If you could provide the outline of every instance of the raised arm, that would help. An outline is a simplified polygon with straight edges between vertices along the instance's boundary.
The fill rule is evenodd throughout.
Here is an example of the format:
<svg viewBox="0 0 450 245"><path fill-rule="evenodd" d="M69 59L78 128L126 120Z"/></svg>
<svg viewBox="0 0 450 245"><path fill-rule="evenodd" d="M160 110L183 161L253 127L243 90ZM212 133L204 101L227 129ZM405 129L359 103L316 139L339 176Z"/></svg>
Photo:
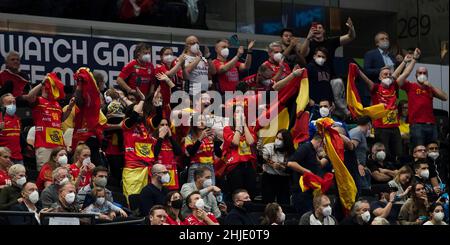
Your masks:
<svg viewBox="0 0 450 245"><path fill-rule="evenodd" d="M170 77L171 76L175 75L182 67L186 59L186 56L183 54L179 56L178 60L174 66L168 71L165 74Z"/></svg>
<svg viewBox="0 0 450 245"><path fill-rule="evenodd" d="M255 41L256 40L252 40L248 45L247 51L247 55L246 58L245 63L240 65L239 69L240 71L247 70L251 67L252 60L253 48Z"/></svg>
<svg viewBox="0 0 450 245"><path fill-rule="evenodd" d="M356 34L355 29L352 22L351 18L349 17L347 20L346 25L349 29L347 34L340 37L340 44L343 45L349 44L352 41L356 38Z"/></svg>
<svg viewBox="0 0 450 245"><path fill-rule="evenodd" d="M217 72L218 74L222 74L228 71L234 67L235 67L237 62L238 62L240 57L241 57L244 52L244 50L242 46L240 46L235 57L234 57L229 61L225 64L221 66Z"/></svg>
<svg viewBox="0 0 450 245"><path fill-rule="evenodd" d="M277 82L276 81L272 87L275 91L279 91L280 90L285 86L293 79L302 75L304 71L304 69L297 69L283 79Z"/></svg>
<svg viewBox="0 0 450 245"><path fill-rule="evenodd" d="M362 78L368 87L370 91L373 89L374 85L373 81L368 78L361 70L362 69L358 69L359 76Z"/></svg>
<svg viewBox="0 0 450 245"><path fill-rule="evenodd" d="M411 61L406 67L403 71L402 73L397 79L398 86L401 87L408 76L409 76L413 69L415 65L416 61L420 56L421 52L420 49L416 48L413 55L413 59Z"/></svg>

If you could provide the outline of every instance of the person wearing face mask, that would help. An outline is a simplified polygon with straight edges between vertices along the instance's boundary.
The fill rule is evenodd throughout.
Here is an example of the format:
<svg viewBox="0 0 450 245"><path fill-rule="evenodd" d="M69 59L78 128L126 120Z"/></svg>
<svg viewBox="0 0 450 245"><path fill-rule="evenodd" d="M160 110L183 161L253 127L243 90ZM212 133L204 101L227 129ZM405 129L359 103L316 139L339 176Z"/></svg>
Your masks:
<svg viewBox="0 0 450 245"><path fill-rule="evenodd" d="M48 186L42 191L41 196L42 205L45 209L46 208L50 207L53 203L57 202L60 188L65 184L69 182L72 182L72 177L69 173L67 167L57 167L52 173L52 183Z"/></svg>
<svg viewBox="0 0 450 245"><path fill-rule="evenodd" d="M128 64L123 67L117 79L117 83L123 90L129 94L134 94L138 97L137 87L145 95L153 94L155 90L156 79L155 74L156 76L155 70L152 63L151 50L150 46L145 43L140 43L136 45L134 60L133 58Z"/></svg>
<svg viewBox="0 0 450 245"><path fill-rule="evenodd" d="M100 188L104 188L106 201L113 202L112 192L106 188L108 181L108 169L102 166L98 166L93 169L92 174L91 183L83 187L78 191L77 196L77 201L80 206L84 208L91 204L95 202L95 197L91 195L92 190L98 187Z"/></svg>
<svg viewBox="0 0 450 245"><path fill-rule="evenodd" d="M330 73L330 68L324 65L329 55L328 50L322 47L320 47L313 51L314 53L313 59L306 66L307 72L308 70L309 89L310 105L314 105L318 104L322 100L327 100L333 103L334 99L333 93L330 82L331 78Z"/></svg>
<svg viewBox="0 0 450 245"><path fill-rule="evenodd" d="M430 206L429 211L429 220L422 225L449 225L443 221L445 216L444 211L442 204L436 203L434 203Z"/></svg>
<svg viewBox="0 0 450 245"><path fill-rule="evenodd" d="M182 215L181 214L181 210L183 206L183 199L181 193L177 191L172 191L168 193L166 197L165 208L167 215L166 223L170 225L185 225L184 219Z"/></svg>
<svg viewBox="0 0 450 245"><path fill-rule="evenodd" d="M287 129L283 129L277 132L275 142L266 144L263 147L262 152L262 156L265 161L263 165L263 174L261 182L262 188L262 197L263 203L268 203L277 201L277 203L289 205L290 202L289 197L290 176L286 168L287 158L295 152L294 144L291 133Z"/></svg>
<svg viewBox="0 0 450 245"><path fill-rule="evenodd" d="M436 141L432 141L427 144L427 155L430 161L430 172L435 172L436 174L436 180L432 175L430 179L434 187L435 186L439 186L439 183L447 183L449 172L447 161L445 159L445 154L443 155L440 154L440 146L438 142Z"/></svg>
<svg viewBox="0 0 450 245"><path fill-rule="evenodd" d="M160 103L157 107L157 112L154 117L145 119L143 111L144 101L145 96L137 89L142 99L137 103L132 104L128 106L125 115L127 116L121 124L121 126L123 133L123 143L125 151L125 162L122 174L123 194L127 196L134 194L139 194L144 187L149 183L150 168L155 161L154 152L154 147L156 140L151 134L147 125L158 125L161 121L162 116L161 105Z"/></svg>
<svg viewBox="0 0 450 245"><path fill-rule="evenodd" d="M222 216L222 212L226 212L226 205L223 203L218 204L215 196L221 194L221 189L214 185L212 181L212 173L210 169L206 167L199 167L194 172L194 182L188 183L183 184L180 192L183 198L187 198L191 193L197 191L200 193L201 197L204 202L204 209L205 211L213 213L216 218L220 218ZM182 210L182 215L185 217L191 214L192 210L188 206L184 206Z"/></svg>
<svg viewBox="0 0 450 245"><path fill-rule="evenodd" d="M82 212L76 201L76 189L74 184L70 182L66 182L65 184L61 185L61 186L58 191L58 198L56 202L52 204L50 208L49 207L49 212L61 212L78 213Z"/></svg>
<svg viewBox="0 0 450 245"><path fill-rule="evenodd" d="M318 119L328 117L333 119L335 125L343 128L345 132L345 135L348 135L348 131L346 123L337 119L334 115L334 111L335 107L332 101L324 98L318 101L318 104L313 106L310 111L311 116L310 114L309 130L309 134L310 138L308 139L311 139L313 135L315 135L317 131L316 122Z"/></svg>
<svg viewBox="0 0 450 245"><path fill-rule="evenodd" d="M24 166L20 164L16 164L11 166L8 170L8 174L11 181L11 185L3 188L0 192L0 210L8 210L14 205L18 203L22 203L24 198L20 195L24 184L27 182L26 175L26 171Z"/></svg>
<svg viewBox="0 0 450 245"><path fill-rule="evenodd" d="M397 199L397 192L391 188L387 185L382 185L378 191L378 200L371 202L370 207L371 205L371 212L374 217L380 217L384 218L388 220L390 224L396 224L399 211L400 211L400 205L393 205ZM372 191L377 190L373 186Z"/></svg>
<svg viewBox="0 0 450 245"><path fill-rule="evenodd" d="M92 213L98 215L96 218L100 220L107 221L111 221L116 218L117 212L122 218L127 218L128 216L126 212L120 208L114 205L111 201L107 200L105 188L97 186L92 189L90 195L94 198L94 202L86 207L82 212L85 213Z"/></svg>
<svg viewBox="0 0 450 245"><path fill-rule="evenodd" d="M216 70L210 58L210 54L209 50L207 46L205 46L204 55L200 50L199 41L196 36L191 35L186 38L185 43L186 48L185 49L184 54L186 54L186 59L184 63L183 76L186 81L184 90L190 94L191 96L202 92L203 91L208 91L209 87L209 79L208 77L216 74Z"/></svg>
<svg viewBox="0 0 450 245"><path fill-rule="evenodd" d="M396 103L398 95L399 86L403 83L412 71L417 60L420 55L420 50L416 49L413 55L407 55L404 60L392 74L390 67L386 66L380 69L379 80L382 83L375 83L370 79L359 69L359 75L369 88L372 100L372 105L380 104L384 104L387 111L386 116L373 121L373 125L375 130L375 140L384 144L391 161L395 162L402 152L402 145L397 112L398 112Z"/></svg>
<svg viewBox="0 0 450 245"><path fill-rule="evenodd" d="M323 138L319 134L315 134L311 140L299 145L297 149L294 154L289 157L286 167L292 169L292 180L293 186L291 187L292 201L294 207L299 214L302 215L312 209L313 193L311 189L303 193L299 185L294 183L299 183L300 176L305 172L310 172L320 177L322 177L324 173L319 163L318 157L318 153L324 151L323 146Z"/></svg>
<svg viewBox="0 0 450 245"><path fill-rule="evenodd" d="M400 225L421 225L427 221L429 215L428 211L430 204L429 200L428 200L424 185L420 183L416 183L412 185L411 193L411 197L407 201L401 208L398 216L398 220Z"/></svg>
<svg viewBox="0 0 450 245"><path fill-rule="evenodd" d="M278 203L268 203L266 206L264 212L264 216L261 225L283 225L286 218L286 216L281 207Z"/></svg>
<svg viewBox="0 0 450 245"><path fill-rule="evenodd" d="M238 189L233 192L232 196L233 206L231 210L225 218L224 223L227 225L257 225L258 221L256 220L250 215L252 203L249 193L244 189Z"/></svg>
<svg viewBox="0 0 450 245"><path fill-rule="evenodd" d="M370 225L371 217L370 209L370 205L368 201L366 200L359 200L353 205L350 216L349 216L340 222L339 225Z"/></svg>
<svg viewBox="0 0 450 245"><path fill-rule="evenodd" d="M60 167L64 167L69 168L67 153L67 151L62 147L58 147L54 149L53 149L50 155L50 157L48 161L43 166L40 171L36 181L36 185L38 186L39 191L41 191L53 183L52 174L52 173L56 168Z"/></svg>
<svg viewBox="0 0 450 245"><path fill-rule="evenodd" d="M375 82L380 72L380 69L386 66L393 70L398 65L396 61L396 57L390 51L390 42L388 33L384 32L378 32L375 36L375 42L376 48L365 53L364 58L364 70L368 77Z"/></svg>
<svg viewBox="0 0 450 245"><path fill-rule="evenodd" d="M286 77L291 73L291 69L290 69L288 64L284 62L284 57L282 53L282 46L280 42L273 42L269 44L268 49L268 53L269 59L262 64L262 66L268 67L273 73L273 77L270 79L274 81L274 82L278 82Z"/></svg>
<svg viewBox="0 0 450 245"><path fill-rule="evenodd" d="M11 185L11 181L9 176L8 174L8 170L9 168L12 164L11 159L10 161L11 151L6 147L0 147L0 190L6 187Z"/></svg>
<svg viewBox="0 0 450 245"><path fill-rule="evenodd" d="M217 58L212 61L214 65L217 73L217 78L219 82L218 86L220 91L223 95L227 91L236 91L236 86L239 82L239 73L249 69L251 65L252 59L252 51L255 41L251 41L248 45L246 58L245 63L241 63L239 60L244 53L244 47L242 46L239 47L236 54L232 59L228 60L229 54L230 52L229 47L230 45L227 39L217 40L215 47L215 50L217 54Z"/></svg>
<svg viewBox="0 0 450 245"><path fill-rule="evenodd" d="M336 219L332 214L332 209L330 200L327 195L321 194L322 195L315 196L313 200L313 210L306 213L302 216L300 220L299 225L337 225L338 223Z"/></svg>
<svg viewBox="0 0 450 245"><path fill-rule="evenodd" d="M21 149L20 138L21 127L20 118L16 114L16 99L11 93L7 93L0 97L0 106L2 109L0 113L0 147L8 147L11 151L11 161L15 164L23 164L23 157L21 153Z"/></svg>
<svg viewBox="0 0 450 245"><path fill-rule="evenodd" d="M368 157L367 166L371 173L372 179L371 184L386 184L395 177L397 171L394 165L386 159L386 149L383 143L377 142L372 146L371 153Z"/></svg>
<svg viewBox="0 0 450 245"><path fill-rule="evenodd" d="M10 210L20 212L31 212L35 214L34 218L30 220L28 217L20 216L11 216L8 218L11 225L36 225L40 224L40 217L39 215L41 211L44 212L48 211L48 209L42 209L41 204L39 200L39 194L38 189L35 183L31 182L24 183L21 194L24 202L13 205Z"/></svg>
<svg viewBox="0 0 450 245"><path fill-rule="evenodd" d="M201 195L198 191L194 191L186 197L186 206L190 208L192 210L192 214L186 217L185 222L186 225L219 225L219 223L213 213L205 211L205 205L204 201L201 197Z"/></svg>
<svg viewBox="0 0 450 245"><path fill-rule="evenodd" d="M391 187L397 189L397 194L395 200L395 204L404 204L408 198L408 195L412 188L411 186L412 182L412 180L413 172L409 166L402 166L398 171L393 180L389 181L388 184Z"/></svg>
<svg viewBox="0 0 450 245"><path fill-rule="evenodd" d="M91 182L92 175L92 171L95 167L90 158L91 154L91 150L87 145L81 144L76 147L73 158L75 162L69 166L69 171L70 175L72 175L75 180L75 186L79 189L87 185Z"/></svg>
<svg viewBox="0 0 450 245"><path fill-rule="evenodd" d="M425 144L431 141L436 141L438 138L438 133L436 125L436 119L433 112L433 98L437 98L442 101L448 101L448 95L441 89L432 85L431 81L429 79L428 69L425 67L418 67L415 75L417 83L406 81L399 83L400 88L406 92L408 99L408 105L409 109L408 114L408 120L410 124L410 141L412 146L416 145Z"/></svg>
<svg viewBox="0 0 450 245"><path fill-rule="evenodd" d="M439 183L435 189L431 181L431 177L436 178L436 175L432 173L429 162L427 159L420 159L416 161L415 161L413 166L414 168L415 175L413 176L413 180L414 182L423 184L425 186L425 190L430 201L431 202L433 202L437 200L439 195L441 192L439 185Z"/></svg>
<svg viewBox="0 0 450 245"><path fill-rule="evenodd" d="M165 166L161 164L154 164L151 170L151 181L148 185L144 187L140 193L140 201L141 199L140 208L140 213L142 217L148 215L150 209L155 205L164 205L166 196L169 190L163 185L170 182L171 180L170 174Z"/></svg>

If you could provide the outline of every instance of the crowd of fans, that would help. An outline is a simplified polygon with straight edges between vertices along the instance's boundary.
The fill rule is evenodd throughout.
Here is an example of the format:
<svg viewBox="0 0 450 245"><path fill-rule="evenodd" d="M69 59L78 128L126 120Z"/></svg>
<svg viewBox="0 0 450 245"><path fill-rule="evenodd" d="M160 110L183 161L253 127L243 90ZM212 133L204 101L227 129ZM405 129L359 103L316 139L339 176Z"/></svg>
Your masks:
<svg viewBox="0 0 450 245"><path fill-rule="evenodd" d="M383 225L388 224L411 225L440 225L448 223L448 189L444 183L448 180L448 150L439 139L433 108L433 97L446 101L447 94L430 83L427 68L414 66L420 55L419 48L401 57L393 57L389 50L389 35L383 31L375 35L375 49L368 51L364 60L364 67L358 70L359 83L366 84L373 104L382 103L389 112L382 118L374 120L367 116L353 118L346 104L345 82L335 74L334 53L338 47L349 44L357 37L352 21L347 19L348 33L339 37L327 37L323 24L314 23L304 42L293 36L293 30L282 30L280 41L268 44L268 58L251 77L240 78L240 73L251 66L254 40L246 47L239 47L232 57L228 39L218 40L215 46L217 57L213 60L208 48L200 48L200 40L194 36L186 37L184 52L177 58L171 48L163 48L160 53L162 63L153 67L150 47L144 43L137 44L134 59L124 66L117 79L117 87L106 88L101 75L82 68L75 73L76 85L72 91L58 87L58 77L51 73L39 84L30 84L28 76L19 70L21 53L11 52L5 57L6 69L0 72L1 97L0 146L0 210L24 211L36 214L31 221L19 216L0 216L1 221L10 224L41 224L41 214L62 212L94 214L98 222L115 222L143 217L152 225L251 225L256 224L281 225L294 220L301 225ZM293 141L296 135L287 129L279 130L272 141L265 142L246 117L248 108L239 104L232 104L233 113L222 128L213 127L209 119L216 116L206 111L213 102L207 91L217 91L222 94L229 91L280 91L291 81L308 72L309 102L306 109L310 116L305 125L310 137L296 147ZM335 171L324 145L324 136L317 133L316 120L331 118L344 143L344 162L357 187L358 194L350 213L344 212L339 200L336 183L325 193L306 191L299 186L299 177L309 172L320 177ZM85 93L101 98L99 111L89 110ZM171 96L180 90L187 93L180 102L171 100ZM397 101L400 88L406 92L409 101ZM184 118L192 124L175 125L173 118ZM95 116L97 125L90 128L85 120ZM91 78L96 85L86 92L86 85ZM406 79L414 70L416 81Z"/></svg>

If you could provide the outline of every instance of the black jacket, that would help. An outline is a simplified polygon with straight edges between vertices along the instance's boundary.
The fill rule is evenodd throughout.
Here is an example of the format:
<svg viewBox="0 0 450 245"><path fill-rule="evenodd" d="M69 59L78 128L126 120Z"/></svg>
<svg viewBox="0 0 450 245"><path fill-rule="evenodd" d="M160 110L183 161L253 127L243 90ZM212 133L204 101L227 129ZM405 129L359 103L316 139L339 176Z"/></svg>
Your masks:
<svg viewBox="0 0 450 245"><path fill-rule="evenodd" d="M39 225L39 223L34 216L31 219L30 216L9 216L8 219L10 225ZM13 211L25 212L29 212L28 208L25 204L24 202L13 205L10 210ZM41 209L41 203L37 202L35 205L37 209L38 214L39 213Z"/></svg>
<svg viewBox="0 0 450 245"><path fill-rule="evenodd" d="M225 225L258 225L259 223L243 208L238 207L234 206L234 208L229 212L224 221Z"/></svg>

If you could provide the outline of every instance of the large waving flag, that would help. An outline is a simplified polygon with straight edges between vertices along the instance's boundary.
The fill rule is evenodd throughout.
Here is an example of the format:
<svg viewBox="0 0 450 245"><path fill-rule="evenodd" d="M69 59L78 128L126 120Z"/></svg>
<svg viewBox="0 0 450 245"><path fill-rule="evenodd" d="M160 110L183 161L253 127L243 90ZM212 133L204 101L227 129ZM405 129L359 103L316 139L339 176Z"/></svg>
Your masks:
<svg viewBox="0 0 450 245"><path fill-rule="evenodd" d="M384 104L379 104L368 107L363 107L361 102L360 97L355 84L355 80L358 74L358 68L356 64L350 62L349 67L347 85L346 93L346 97L348 108L353 118L356 118L364 116L368 116L374 120L384 117L389 111L385 108Z"/></svg>
<svg viewBox="0 0 450 245"><path fill-rule="evenodd" d="M353 204L354 204L357 192L357 189L354 181L343 161L344 159L344 147L343 141L339 134L336 130L332 128L334 121L330 118L326 117L326 118L317 119L316 124L319 133L324 139L324 148L333 166L334 172L336 178L337 186L341 202L346 212L349 213Z"/></svg>
<svg viewBox="0 0 450 245"><path fill-rule="evenodd" d="M333 183L333 179L334 175L331 173L326 173L322 178L310 172L306 172L300 177L299 182L299 184L303 193L311 189L313 190L313 195L316 196L320 194L326 193Z"/></svg>
<svg viewBox="0 0 450 245"><path fill-rule="evenodd" d="M75 107L75 116L74 120L75 130L85 128L94 133L100 141L102 138L102 134L103 128L102 126L106 124L107 120L101 111L100 93L93 75L87 67L83 67L78 69L74 76L75 80L77 83L79 89L81 90L82 104ZM78 142L73 142L73 146L74 148ZM76 140L74 134L74 141Z"/></svg>
<svg viewBox="0 0 450 245"><path fill-rule="evenodd" d="M48 99L51 100L57 100L61 99L65 97L64 89L64 85L54 72L52 72L47 74L46 78L44 80L44 86L46 90L47 92L48 90Z"/></svg>
<svg viewBox="0 0 450 245"><path fill-rule="evenodd" d="M307 70L304 69L301 76L293 79L284 87L278 92L278 100L274 101L271 101L270 106L265 115L261 115L257 120L256 130L260 130L260 137L263 137L263 142L266 143L274 141L277 132L282 129L289 129L292 133L295 146L309 138L308 125L309 113L304 111L309 101L309 84ZM278 110L276 117L271 120L269 125L262 127L260 122L272 115L274 110Z"/></svg>

